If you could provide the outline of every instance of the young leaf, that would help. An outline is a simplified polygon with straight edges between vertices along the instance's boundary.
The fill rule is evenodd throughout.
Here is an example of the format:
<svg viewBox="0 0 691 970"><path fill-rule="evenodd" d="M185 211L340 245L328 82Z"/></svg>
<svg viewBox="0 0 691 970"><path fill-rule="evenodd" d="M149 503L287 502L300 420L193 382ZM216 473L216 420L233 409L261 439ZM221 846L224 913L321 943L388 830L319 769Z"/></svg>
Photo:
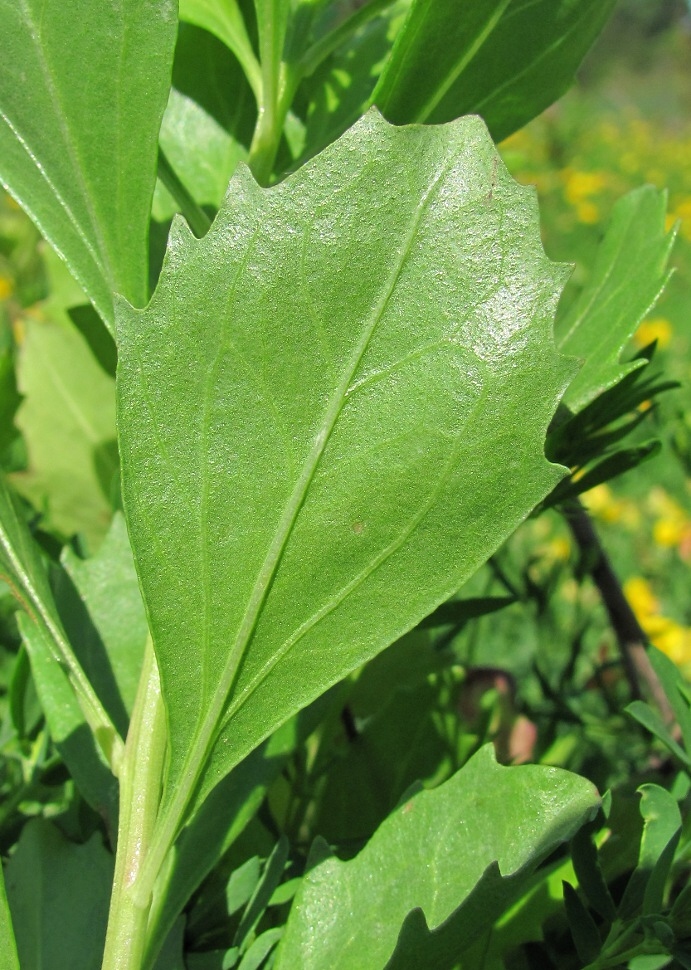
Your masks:
<svg viewBox="0 0 691 970"><path fill-rule="evenodd" d="M108 3L55 0L0 0L0 34L5 40L0 68L0 181L32 217L45 237L59 251L106 323L113 324L112 293L118 290L138 305L146 302L148 291L147 264L148 225L156 170L158 133L168 94L177 20L176 0L114 0Z"/></svg>
<svg viewBox="0 0 691 970"><path fill-rule="evenodd" d="M256 118L256 106L250 89L238 66L225 46L207 32L186 24L180 24L173 70L173 84L161 128L160 143L170 164L198 205L212 207L214 211L220 206L229 180L239 161L246 159ZM154 216L160 221L181 210L174 200L162 200L160 189L156 194Z"/></svg>
<svg viewBox="0 0 691 970"><path fill-rule="evenodd" d="M37 547L30 534L2 476L0 476L0 576L5 581L28 618L27 631L34 627L40 636L39 649L46 654L48 666L56 666L68 679L84 718L109 765L115 770L122 753L122 740L82 669L66 636L56 609L46 573ZM51 676L51 671L45 670L46 676Z"/></svg>
<svg viewBox="0 0 691 970"><path fill-rule="evenodd" d="M441 127L393 128L372 112L335 145L275 188L262 191L244 169L235 176L214 226L201 241L176 222L158 289L146 310L119 307L119 411L125 507L170 718L171 762L164 796L168 812L160 837L169 841L182 820L191 792L213 753L201 796L279 724L412 627L461 586L555 483L562 472L543 458L544 431L572 366L554 350L551 319L565 271L546 259L541 245L534 194L509 178L479 118Z"/></svg>
<svg viewBox="0 0 691 970"><path fill-rule="evenodd" d="M258 104L261 95L261 70L248 35L243 15L237 0L180 0L179 15L181 20L202 28L213 34L231 50L240 63Z"/></svg>
<svg viewBox="0 0 691 970"><path fill-rule="evenodd" d="M645 366L645 359L637 359L624 363L620 362L620 355L641 321L656 302L669 277L667 263L676 232L665 232L666 194L649 185L628 194L615 205L610 223L599 249L590 279L578 298L558 321L556 331L558 346L565 353L582 359L586 362L567 390L564 401L572 411L579 411L638 367Z"/></svg>
<svg viewBox="0 0 691 970"><path fill-rule="evenodd" d="M458 0L414 0L370 100L395 124L417 122L440 123L474 112L484 118L496 142L517 130L559 98L570 87L576 69L613 10L615 0L477 0L469 0L459 5Z"/></svg>
<svg viewBox="0 0 691 970"><path fill-rule="evenodd" d="M69 770L82 796L106 822L113 835L117 813L118 795L116 782L96 745L66 673L60 664L56 662L50 639L43 627L26 615L20 614L18 618L19 629L31 661L33 679L52 739Z"/></svg>
<svg viewBox="0 0 691 970"><path fill-rule="evenodd" d="M84 670L124 737L137 689L147 635L146 619L124 519L118 512L97 555L85 560L81 559L68 547L63 553L62 562L68 577L56 592L66 628ZM73 586L70 597L66 588L71 579Z"/></svg>
<svg viewBox="0 0 691 970"><path fill-rule="evenodd" d="M630 878L619 907L619 918L633 917L642 906L644 915L661 911L664 887L673 861L675 849L680 837L682 819L677 801L669 792L657 785L648 783L640 786L638 790L641 796L640 811L645 822L639 850L638 864Z"/></svg>
<svg viewBox="0 0 691 970"><path fill-rule="evenodd" d="M104 848L98 835L94 835L86 844L78 845L68 842L52 824L42 819L35 819L25 826L16 849L6 868L7 895L13 920L22 970L92 970L100 965L101 960L113 867L112 857Z"/></svg>
<svg viewBox="0 0 691 970"><path fill-rule="evenodd" d="M276 970L297 967L308 970L337 965L340 970L377 970L384 966L402 968L433 966L439 970L456 965L460 955L520 893L523 886L520 877L529 874L559 843L569 838L594 811L598 803L597 793L588 781L560 770L538 766L503 768L495 763L492 747L487 745L442 787L413 796L382 824L363 851L349 863L330 857L314 865L306 874L294 902L275 965ZM409 948L402 946L398 931L409 913L422 910L417 938L408 937ZM473 903L473 919L449 918L466 900ZM471 899L480 886L485 895ZM448 921L435 939L435 929ZM421 933L423 923L432 929Z"/></svg>

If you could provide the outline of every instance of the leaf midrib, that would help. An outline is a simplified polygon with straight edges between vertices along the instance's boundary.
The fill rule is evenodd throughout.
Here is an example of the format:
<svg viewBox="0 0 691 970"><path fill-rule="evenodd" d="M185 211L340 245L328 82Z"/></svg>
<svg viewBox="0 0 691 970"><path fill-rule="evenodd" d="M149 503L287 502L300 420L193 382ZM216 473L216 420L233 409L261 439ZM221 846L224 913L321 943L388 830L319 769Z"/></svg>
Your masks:
<svg viewBox="0 0 691 970"><path fill-rule="evenodd" d="M397 260L351 358L346 374L334 392L302 472L287 502L276 532L249 598L245 614L207 713L189 747L180 776L181 780L160 821L158 845L152 847L150 858L153 867L157 863L159 851L166 851L166 841L171 844L183 820L186 809L222 727L224 709L268 594L275 574L310 486L347 397L347 392L394 291L425 212L434 193L455 162L451 160L445 163L434 178L417 205L407 233L399 250Z"/></svg>

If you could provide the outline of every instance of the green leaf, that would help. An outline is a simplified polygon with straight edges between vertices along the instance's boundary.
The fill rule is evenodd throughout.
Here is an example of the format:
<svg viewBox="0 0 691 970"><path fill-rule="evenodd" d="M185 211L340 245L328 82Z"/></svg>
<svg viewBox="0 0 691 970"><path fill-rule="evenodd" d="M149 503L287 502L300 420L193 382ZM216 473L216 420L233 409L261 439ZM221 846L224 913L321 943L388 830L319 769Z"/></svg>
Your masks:
<svg viewBox="0 0 691 970"><path fill-rule="evenodd" d="M0 960L4 970L20 970L20 966L17 951L15 936L10 912L6 895L5 881L1 865L0 868Z"/></svg>
<svg viewBox="0 0 691 970"><path fill-rule="evenodd" d="M38 635L38 649L48 658L40 661L32 657L34 676L42 663L67 677L84 719L109 765L115 769L122 754L122 740L85 675L64 632L38 549L2 476L0 476L0 576L8 585L27 617L26 632L35 627ZM52 671L44 670L45 677L52 677ZM30 657L32 651L27 641Z"/></svg>
<svg viewBox="0 0 691 970"><path fill-rule="evenodd" d="M20 961L22 970L95 970L101 963L113 868L112 856L104 849L98 834L81 846L68 842L52 824L42 819L35 819L25 826L16 849L6 868L7 895L14 924Z"/></svg>
<svg viewBox="0 0 691 970"><path fill-rule="evenodd" d="M571 85L573 74L613 10L615 0L477 0L469 0L459 5L458 0L414 0L371 98L389 120L397 124L414 122L441 123L472 112L482 115L497 142L517 130L559 98Z"/></svg>
<svg viewBox="0 0 691 970"><path fill-rule="evenodd" d="M149 919L148 954L155 953L190 897L255 815L265 797L269 785L284 767L298 740L297 721L291 721L274 734L268 742L253 752L216 787L182 833L175 846L170 867L165 876L165 886L160 885Z"/></svg>
<svg viewBox="0 0 691 970"><path fill-rule="evenodd" d="M118 512L97 555L87 560L80 559L73 550L66 548L62 557L63 566L73 586L70 591L64 582L57 592L59 608L70 615L64 617L65 626L84 670L123 736L126 732L137 689L148 629L124 518Z"/></svg>
<svg viewBox="0 0 691 970"><path fill-rule="evenodd" d="M33 679L52 739L69 770L81 795L104 820L114 835L117 814L118 793L117 784L98 748L64 669L56 660L53 645L45 629L26 615L20 614L18 618L19 629L31 661Z"/></svg>
<svg viewBox="0 0 691 970"><path fill-rule="evenodd" d="M686 751L691 754L691 705L688 692L688 685L680 671L671 659L657 648L652 645L647 649L651 664L661 683L672 708L683 739Z"/></svg>
<svg viewBox="0 0 691 970"><path fill-rule="evenodd" d="M544 432L571 366L554 351L551 320L564 274L542 251L534 193L513 183L478 118L447 126L395 129L372 112L336 144L277 187L262 191L244 169L234 179L216 223L203 239L195 241L181 221L175 223L158 290L147 309L119 308L119 419L125 507L170 718L171 758L165 793L167 839L182 820L189 794L213 752L200 797L278 725L420 621L461 586L549 490L562 473L543 458Z"/></svg>
<svg viewBox="0 0 691 970"><path fill-rule="evenodd" d="M121 292L136 304L145 304L148 295L147 244L150 209L155 180L158 133L167 98L177 22L176 0L117 0L107 3L66 3L62 0L0 0L0 33L4 39L0 73L0 180L33 218L45 237L61 254L104 320L113 324L112 292Z"/></svg>
<svg viewBox="0 0 691 970"><path fill-rule="evenodd" d="M559 319L556 332L558 345L563 352L584 359L584 365L567 390L564 401L572 411L579 411L634 370L647 364L643 358L621 363L620 355L641 321L655 304L669 277L667 263L676 232L665 233L666 193L645 185L619 200L615 206L604 238L599 248L590 278L579 296Z"/></svg>
<svg viewBox="0 0 691 970"><path fill-rule="evenodd" d="M563 887L565 909L570 930L579 959L585 964L595 961L602 948L602 942L595 921L576 891L568 882L564 882Z"/></svg>
<svg viewBox="0 0 691 970"><path fill-rule="evenodd" d="M389 53L391 46L409 5L408 0L393 0L390 4L373 19L366 23L335 50L311 76L304 78L297 94L296 108L306 121L304 157L311 157L336 139L367 110L374 86Z"/></svg>
<svg viewBox="0 0 691 970"><path fill-rule="evenodd" d="M656 784L644 784L637 789L641 796L640 810L644 823L637 866L630 878L619 907L619 918L630 917L642 908L644 915L661 912L665 883L669 874L680 835L682 820L677 800L668 792Z"/></svg>
<svg viewBox="0 0 691 970"><path fill-rule="evenodd" d="M517 896L522 880L561 842L569 838L594 811L599 799L591 783L558 769L535 766L504 768L496 764L491 746L486 746L448 782L434 790L420 793L397 809L380 827L365 849L349 863L331 857L314 865L305 876L294 902L275 965L276 970L298 966L305 970L337 965L340 970L378 970L382 967L452 967L463 952ZM418 919L432 928L430 933L408 938L409 949L403 946L398 930L411 911L418 911ZM473 919L449 918L464 901L473 903ZM485 896L471 898L484 879ZM437 938L434 931L447 921Z"/></svg>
<svg viewBox="0 0 691 970"><path fill-rule="evenodd" d="M92 549L98 545L107 531L113 510L111 498L118 479L118 465L115 424L115 384L94 357L86 341L64 311L50 304L41 318L24 317L24 338L19 350L18 369L19 388L24 397L15 420L24 437L28 452L28 469L11 476L15 488L43 513L44 527L66 537L81 531Z"/></svg>
<svg viewBox="0 0 691 970"><path fill-rule="evenodd" d="M251 87L257 102L261 95L261 69L251 44L241 9L237 0L179 0L179 15L181 20L205 29L224 43L233 53L240 64Z"/></svg>
<svg viewBox="0 0 691 970"><path fill-rule="evenodd" d="M250 89L234 59L225 46L207 32L182 23L178 35L173 72L173 84L161 127L160 142L166 156L185 187L200 206L211 206L215 212L220 206L229 180L239 161L246 159L256 117L256 106ZM170 197L165 198L159 186L156 195L154 213L156 220L163 221L179 209Z"/></svg>
<svg viewBox="0 0 691 970"><path fill-rule="evenodd" d="M691 769L691 758L672 736L667 726L658 711L643 701L637 700L626 706L625 711L633 717L644 727L660 740L681 762L687 769Z"/></svg>

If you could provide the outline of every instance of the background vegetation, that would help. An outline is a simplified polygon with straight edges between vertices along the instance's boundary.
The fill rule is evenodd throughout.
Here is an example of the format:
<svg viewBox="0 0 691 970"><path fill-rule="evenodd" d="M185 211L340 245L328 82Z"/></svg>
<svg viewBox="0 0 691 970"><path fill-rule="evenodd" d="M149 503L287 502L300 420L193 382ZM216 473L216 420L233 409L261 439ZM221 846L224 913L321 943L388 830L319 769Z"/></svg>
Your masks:
<svg viewBox="0 0 691 970"><path fill-rule="evenodd" d="M298 873L314 833L322 834L347 858L360 848L411 783L435 784L448 778L490 737L502 761L531 761L573 769L615 795L612 810L619 838L605 843L600 864L611 893L619 896L635 863L641 822L634 791L641 781L660 780L688 810L688 784L674 775L664 747L623 711L629 693L616 640L585 560L561 515L549 511L528 522L473 580L463 595L498 608L486 616L422 627L368 665L355 680L327 695L324 720L272 785L262 809L195 897L187 925L192 957L188 970L214 968L237 934L243 908L258 883L260 866L284 835L295 851L280 891L271 898L253 932L280 922L290 897L292 868ZM519 181L537 185L541 201L545 247L551 258L576 263L569 292L582 288L615 201L645 181L669 190L669 227L679 220L679 235L672 262L678 268L661 301L639 328L631 354L656 342L655 367L680 385L639 406L647 416L635 433L640 444L657 437L661 450L634 471L587 491L585 498L644 632L691 679L691 492L691 9L680 1L627 0L581 71L581 81L562 101L500 146L507 165ZM34 532L50 557L69 541L76 556L97 553L118 502L111 346L89 347L79 315L66 316L73 282L11 199L0 200L0 461L31 510ZM15 603L5 586L0 591L0 853L6 856L28 818L53 817L67 836L82 841L100 822L79 798L47 734L14 618ZM562 857L540 872L531 891L484 948L485 966L584 966L569 940L563 881L577 881L572 860ZM687 821L675 859L672 897L688 882L691 832ZM636 966L637 970L669 965L671 956Z"/></svg>

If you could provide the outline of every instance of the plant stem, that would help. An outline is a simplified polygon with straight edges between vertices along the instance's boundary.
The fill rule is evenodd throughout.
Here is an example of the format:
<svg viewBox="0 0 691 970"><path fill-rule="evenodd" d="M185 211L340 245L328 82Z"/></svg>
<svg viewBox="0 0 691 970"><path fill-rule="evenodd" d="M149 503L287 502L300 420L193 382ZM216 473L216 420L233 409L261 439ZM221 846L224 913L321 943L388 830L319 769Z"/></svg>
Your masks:
<svg viewBox="0 0 691 970"><path fill-rule="evenodd" d="M151 897L144 901L136 899L132 890L146 855L158 812L167 743L167 731L158 670L150 636L147 641L143 667L126 742L120 781L120 813L113 889L102 970L141 970L147 938L147 928Z"/></svg>
<svg viewBox="0 0 691 970"><path fill-rule="evenodd" d="M162 148L159 146L157 174L162 183L177 203L181 213L187 221L194 234L199 238L203 237L210 227L211 221L205 212L196 202L184 185L170 163Z"/></svg>
<svg viewBox="0 0 691 970"><path fill-rule="evenodd" d="M657 706L666 723L672 725L675 721L674 714L645 649L647 638L624 594L622 587L609 559L602 546L589 514L578 499L573 504L565 514L575 540L593 581L598 589L619 645L624 668L633 696L638 699L644 694Z"/></svg>

